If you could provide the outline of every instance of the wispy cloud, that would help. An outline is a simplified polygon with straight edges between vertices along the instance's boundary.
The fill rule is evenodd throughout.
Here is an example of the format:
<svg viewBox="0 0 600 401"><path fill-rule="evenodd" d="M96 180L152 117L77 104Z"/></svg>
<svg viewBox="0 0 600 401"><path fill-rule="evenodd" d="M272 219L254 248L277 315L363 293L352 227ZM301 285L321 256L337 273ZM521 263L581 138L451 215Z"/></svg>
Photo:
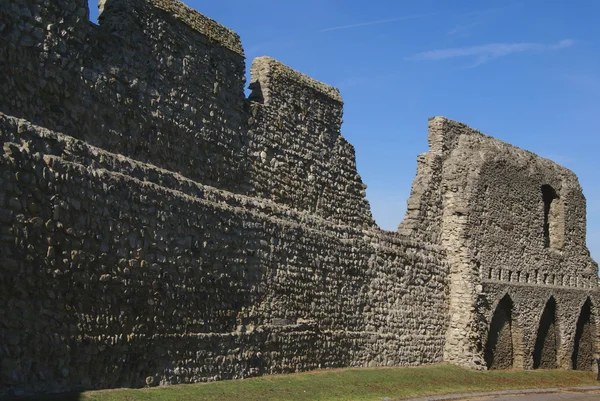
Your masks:
<svg viewBox="0 0 600 401"><path fill-rule="evenodd" d="M461 58L470 57L475 59L475 67L492 60L518 53L555 51L569 47L573 45L574 41L570 39L565 39L553 44L546 44L530 42L510 43L495 43L475 46L432 50L419 53L409 57L406 59L421 61L438 61L456 58Z"/></svg>
<svg viewBox="0 0 600 401"><path fill-rule="evenodd" d="M406 16L388 19L384 19L380 20L362 22L346 25L331 27L322 29L321 32L325 32L356 28L369 26L396 22L426 17L430 14L420 14L418 15Z"/></svg>
<svg viewBox="0 0 600 401"><path fill-rule="evenodd" d="M451 30L447 32L447 36L452 36L456 35L467 36L467 35L473 27L480 25L484 22L482 21L478 21L467 24L461 24L457 25Z"/></svg>
<svg viewBox="0 0 600 401"><path fill-rule="evenodd" d="M513 13L523 6L523 4L519 2L513 3L500 7L485 9L473 10L469 12L451 15L449 19L455 19L462 20L462 22L455 25L455 27L447 32L447 36L464 37L470 36L474 27L480 26L485 23L492 22L500 16L509 12Z"/></svg>
<svg viewBox="0 0 600 401"><path fill-rule="evenodd" d="M466 17L478 17L491 15L503 13L509 11L513 11L518 9L522 7L524 3L518 2L513 3L509 4L499 7L473 10L468 12L455 14L455 16Z"/></svg>

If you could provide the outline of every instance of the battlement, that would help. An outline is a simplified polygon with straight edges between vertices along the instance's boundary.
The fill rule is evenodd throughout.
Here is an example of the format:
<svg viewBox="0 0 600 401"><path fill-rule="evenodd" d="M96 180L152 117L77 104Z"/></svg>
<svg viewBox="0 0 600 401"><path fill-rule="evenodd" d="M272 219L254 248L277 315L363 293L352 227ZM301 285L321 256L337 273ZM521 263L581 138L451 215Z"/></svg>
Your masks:
<svg viewBox="0 0 600 401"><path fill-rule="evenodd" d="M69 15L87 16L87 3L75 0L61 8L40 0L27 0L28 12L23 12L19 2L14 1L5 23L4 34L9 40L0 44L10 57L0 62L11 79L0 87L0 111L83 140L97 147L170 170L204 184L242 194L253 194L278 201L299 210L309 211L345 222L372 222L362 183L356 172L354 149L341 135L343 104L338 90L304 75L271 58L263 57L254 60L251 71L251 97L245 98L245 58L240 38L236 33L175 0L104 0L100 2L99 25L65 22L66 29L33 37L18 22L38 13L40 17L26 20L41 31ZM344 210L328 202L338 197L346 203ZM41 42L56 44L41 52ZM25 41L33 46L13 46ZM276 170L279 183L272 182Z"/></svg>

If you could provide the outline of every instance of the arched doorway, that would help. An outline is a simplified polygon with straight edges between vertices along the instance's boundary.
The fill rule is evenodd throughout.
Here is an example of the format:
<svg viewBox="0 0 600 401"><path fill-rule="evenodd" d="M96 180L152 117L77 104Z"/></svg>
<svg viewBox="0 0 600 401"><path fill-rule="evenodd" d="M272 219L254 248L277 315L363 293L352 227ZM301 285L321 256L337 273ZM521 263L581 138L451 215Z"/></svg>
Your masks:
<svg viewBox="0 0 600 401"><path fill-rule="evenodd" d="M491 319L484 356L488 369L509 369L516 366L515 361L520 354L520 344L517 338L512 314L513 308L513 302L507 293L498 304Z"/></svg>
<svg viewBox="0 0 600 401"><path fill-rule="evenodd" d="M533 369L555 369L558 367L557 360L557 354L559 338L556 322L556 301L552 296L547 302L541 317L533 357Z"/></svg>
<svg viewBox="0 0 600 401"><path fill-rule="evenodd" d="M591 370L594 362L594 352L593 341L594 332L591 319L591 300L588 298L582 308L579 317L577 324L573 351L572 358L572 366L574 370Z"/></svg>

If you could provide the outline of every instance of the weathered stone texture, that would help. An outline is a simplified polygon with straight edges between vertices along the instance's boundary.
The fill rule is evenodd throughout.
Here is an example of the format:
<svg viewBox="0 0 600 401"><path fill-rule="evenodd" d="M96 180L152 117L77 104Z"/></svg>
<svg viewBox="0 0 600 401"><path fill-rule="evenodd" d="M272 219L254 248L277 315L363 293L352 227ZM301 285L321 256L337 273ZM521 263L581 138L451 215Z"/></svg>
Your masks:
<svg viewBox="0 0 600 401"><path fill-rule="evenodd" d="M581 313L578 319L576 333L574 341L574 347L572 355L572 368L579 370L591 370L595 362L594 357L595 347L594 343L595 341L594 334L595 330L594 322L592 318L591 304L588 300L582 308Z"/></svg>
<svg viewBox="0 0 600 401"><path fill-rule="evenodd" d="M354 149L341 135L343 103L338 90L305 76L268 57L256 58L251 67L250 98L244 98L244 53L237 34L175 0L101 0L100 26L89 22L86 0L0 0L0 145L0 396L94 388L197 382L333 367L417 365L445 361L479 369L533 366L587 369L598 350L598 267L585 247L585 200L575 175L562 167L440 116L429 120L430 151L420 156L406 216L396 232L383 232L375 226L356 165ZM556 308L549 326L543 312L551 299ZM536 341L542 350L535 362Z"/></svg>
<svg viewBox="0 0 600 401"><path fill-rule="evenodd" d="M580 289L555 286L542 286L531 284L519 284L496 281L489 281L483 284L482 292L478 295L476 303L478 310L482 333L481 341L486 341L486 322L491 322L493 312L495 307L494 300L500 300L508 295L512 302L511 314L512 322L512 330L517 333L516 339L518 343L513 342L514 356L513 367L530 369L534 367L534 356L536 349L536 345L542 324L544 312L549 301L553 298L556 304L554 324L556 343L556 358L552 357L556 367L567 369L573 368L573 353L578 351L576 344L577 324L585 304L590 304L592 316L598 316L597 306L599 302L596 289ZM591 341L594 355L597 351L598 330L595 322L590 331ZM547 336L542 336L542 343L549 341ZM590 363L586 369L592 368Z"/></svg>
<svg viewBox="0 0 600 401"><path fill-rule="evenodd" d="M245 173L244 86L245 61L237 35L193 11L182 6L167 6L177 1L105 0L99 26L92 25L87 18L87 1L2 0L0 56L0 67L5 75L0 87L0 110L7 114L25 118L38 125L65 133L107 150L154 164L207 184L229 189L241 188ZM210 22L198 22L203 28L190 29L191 20L195 18ZM203 30L210 31L212 36L201 34ZM218 33L222 40L213 39Z"/></svg>
<svg viewBox="0 0 600 401"><path fill-rule="evenodd" d="M516 333L514 333L511 314L512 302L507 296L497 306L490 324L488 337L485 350L485 357L486 363L489 369L508 369L513 368L514 354L514 348L513 344Z"/></svg>
<svg viewBox="0 0 600 401"><path fill-rule="evenodd" d="M78 140L33 126L25 121L3 115L0 126L4 154L0 164L3 192L2 288L4 349L2 370L4 390L57 391L77 387L143 386L148 376L156 383L174 383L233 378L327 367L414 364L441 362L447 316L446 265L435 247L418 248L392 233L366 232L292 210L271 201L234 194L198 184L170 172L95 148Z"/></svg>
<svg viewBox="0 0 600 401"><path fill-rule="evenodd" d="M533 357L533 366L536 370L538 368L545 369L555 369L557 366L557 346L559 341L556 324L556 303L552 297L546 305L540 320Z"/></svg>
<svg viewBox="0 0 600 401"><path fill-rule="evenodd" d="M253 163L253 193L257 196L269 198L277 202L333 220L359 227L374 227L369 205L365 198L365 187L357 173L354 148L340 134L342 119L342 98L337 90L296 72L269 57L261 57L254 60L251 71L251 110L249 138L249 146Z"/></svg>
<svg viewBox="0 0 600 401"><path fill-rule="evenodd" d="M437 117L430 120L430 151L419 157L419 167L409 201L406 219L399 227L399 232L440 244L446 250L450 269L450 326L447 337L445 360L472 367L485 366L482 356L493 311L480 310L482 302L493 304L504 296L487 298L484 283L507 282L509 287L530 284L534 287L562 287L566 289L596 291L598 266L590 257L585 244L585 200L576 177L572 172L548 160L484 135L462 124L443 118ZM547 208L544 192L547 187L551 188L555 198ZM570 304L579 298L573 290L573 299L564 300ZM525 354L525 367L531 367L530 358ZM537 326L526 328L537 334ZM558 310L567 306L558 302ZM569 366L566 361L560 366Z"/></svg>

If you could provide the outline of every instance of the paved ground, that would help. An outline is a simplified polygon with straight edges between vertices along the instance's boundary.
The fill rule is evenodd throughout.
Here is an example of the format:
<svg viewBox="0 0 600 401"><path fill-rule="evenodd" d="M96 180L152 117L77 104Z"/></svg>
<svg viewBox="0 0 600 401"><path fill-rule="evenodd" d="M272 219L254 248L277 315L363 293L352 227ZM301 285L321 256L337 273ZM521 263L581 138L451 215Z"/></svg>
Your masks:
<svg viewBox="0 0 600 401"><path fill-rule="evenodd" d="M592 387L566 388L565 389L553 388L549 389L513 390L509 390L490 393L483 393L451 395L432 396L406 401L561 401L565 400L570 401L600 401L600 387L594 386Z"/></svg>
<svg viewBox="0 0 600 401"><path fill-rule="evenodd" d="M544 394L514 395L503 395L474 398L464 398L459 401L488 401L486 400L495 401L561 401L565 400L582 401L600 401L600 392L561 392L563 393L551 394Z"/></svg>

